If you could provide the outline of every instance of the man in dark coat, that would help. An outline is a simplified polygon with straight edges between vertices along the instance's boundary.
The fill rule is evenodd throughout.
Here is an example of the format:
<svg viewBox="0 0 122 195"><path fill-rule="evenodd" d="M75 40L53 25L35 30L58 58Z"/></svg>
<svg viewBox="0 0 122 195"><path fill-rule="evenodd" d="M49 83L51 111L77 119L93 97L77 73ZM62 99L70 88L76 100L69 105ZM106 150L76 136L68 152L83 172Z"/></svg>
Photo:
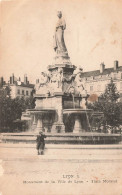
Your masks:
<svg viewBox="0 0 122 195"><path fill-rule="evenodd" d="M39 135L37 135L37 139L36 140L37 144L38 156L39 154L39 149L43 150L41 152L41 154L42 154L45 147L45 140L43 140L47 137L46 136L41 130L39 133Z"/></svg>

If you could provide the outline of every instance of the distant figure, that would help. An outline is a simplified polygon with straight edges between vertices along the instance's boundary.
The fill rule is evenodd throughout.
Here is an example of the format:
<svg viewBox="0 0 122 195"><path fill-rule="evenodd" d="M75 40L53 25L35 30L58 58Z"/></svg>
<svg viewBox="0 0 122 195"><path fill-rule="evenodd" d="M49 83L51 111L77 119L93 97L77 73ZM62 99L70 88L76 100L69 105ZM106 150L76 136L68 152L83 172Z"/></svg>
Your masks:
<svg viewBox="0 0 122 195"><path fill-rule="evenodd" d="M39 133L39 135L37 135L37 140L36 138L37 146L38 156L39 154L43 155L44 153L45 144L45 140L43 140L47 137L46 136L41 130Z"/></svg>

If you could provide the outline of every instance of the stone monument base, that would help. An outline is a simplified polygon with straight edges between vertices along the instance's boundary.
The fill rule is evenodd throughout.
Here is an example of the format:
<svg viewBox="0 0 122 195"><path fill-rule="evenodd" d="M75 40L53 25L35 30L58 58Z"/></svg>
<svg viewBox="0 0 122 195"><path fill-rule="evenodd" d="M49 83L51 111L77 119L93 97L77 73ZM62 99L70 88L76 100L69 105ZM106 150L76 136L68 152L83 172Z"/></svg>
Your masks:
<svg viewBox="0 0 122 195"><path fill-rule="evenodd" d="M46 133L47 138L45 140L47 145L48 144L100 144L116 144L120 143L122 139L122 135L118 134L114 134L98 133L86 132L88 133L78 133L74 135L73 133L61 133L63 134L57 133L53 133L55 134L50 133ZM37 133L27 132L23 132L21 133L3 133L1 134L1 138L2 142L21 143L32 143L36 144L36 139Z"/></svg>

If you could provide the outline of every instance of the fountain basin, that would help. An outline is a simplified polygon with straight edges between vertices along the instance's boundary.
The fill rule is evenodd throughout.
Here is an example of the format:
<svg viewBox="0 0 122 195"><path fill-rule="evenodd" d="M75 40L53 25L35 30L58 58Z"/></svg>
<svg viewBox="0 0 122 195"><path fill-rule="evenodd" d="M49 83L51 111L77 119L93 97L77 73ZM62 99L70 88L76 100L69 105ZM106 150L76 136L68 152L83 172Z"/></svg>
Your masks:
<svg viewBox="0 0 122 195"><path fill-rule="evenodd" d="M91 130L90 119L91 116L98 116L102 117L104 116L102 112L95 112L91 109L84 109L78 108L74 108L72 109L65 109L63 110L63 114L68 116L67 118L72 115L72 117L73 115L72 120L74 120L74 124L73 133L78 133Z"/></svg>
<svg viewBox="0 0 122 195"><path fill-rule="evenodd" d="M49 108L37 108L33 109L28 109L26 110L32 114L45 114L50 113L51 114L55 112L55 109Z"/></svg>
<svg viewBox="0 0 122 195"><path fill-rule="evenodd" d="M46 144L83 144L104 144L115 144L122 143L122 135L120 134L116 134L98 133L87 132L85 133L81 133L77 134L71 133L61 133L63 134L58 133L56 134L46 133L47 138L45 140ZM24 132L22 133L3 133L1 134L1 138L2 142L13 143L32 143L35 145L36 143L36 137L38 134L39 133L34 133ZM33 146L35 147L37 146Z"/></svg>
<svg viewBox="0 0 122 195"><path fill-rule="evenodd" d="M89 119L88 115L93 113L93 110L89 109L74 108L72 109L64 109L63 114L65 115L67 114L68 116L73 115L73 116L75 120L74 124L73 133L76 133L74 134L78 133L86 131L84 130L90 128ZM84 125L85 123L85 127Z"/></svg>
<svg viewBox="0 0 122 195"><path fill-rule="evenodd" d="M33 109L30 109L26 110L31 114L29 115L34 115L33 125L36 125L35 132L44 131L43 121L43 117L48 115L55 114L55 109L49 108L37 108ZM34 121L37 120L37 123Z"/></svg>
<svg viewBox="0 0 122 195"><path fill-rule="evenodd" d="M63 110L63 114L76 114L87 113L85 112L89 113L93 113L93 110L91 109L79 109L81 108L77 109L79 108L75 108L73 109L65 109Z"/></svg>

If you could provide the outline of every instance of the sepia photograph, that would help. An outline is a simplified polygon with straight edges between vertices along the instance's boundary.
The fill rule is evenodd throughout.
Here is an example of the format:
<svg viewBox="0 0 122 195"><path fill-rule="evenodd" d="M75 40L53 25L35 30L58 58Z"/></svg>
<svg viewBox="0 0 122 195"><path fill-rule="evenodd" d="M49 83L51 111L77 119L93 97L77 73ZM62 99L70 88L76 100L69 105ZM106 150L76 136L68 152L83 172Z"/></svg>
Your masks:
<svg viewBox="0 0 122 195"><path fill-rule="evenodd" d="M10 0L0 0L0 195L110 195L122 195L122 0Z"/></svg>

